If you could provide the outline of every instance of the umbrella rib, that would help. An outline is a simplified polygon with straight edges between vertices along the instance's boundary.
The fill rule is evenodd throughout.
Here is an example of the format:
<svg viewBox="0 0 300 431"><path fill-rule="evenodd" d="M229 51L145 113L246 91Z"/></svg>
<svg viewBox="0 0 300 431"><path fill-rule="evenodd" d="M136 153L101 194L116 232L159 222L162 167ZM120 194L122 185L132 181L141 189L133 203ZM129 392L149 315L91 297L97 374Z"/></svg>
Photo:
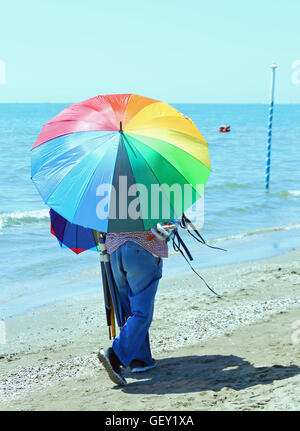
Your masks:
<svg viewBox="0 0 300 431"><path fill-rule="evenodd" d="M191 141L192 140L199 141L197 142L193 142L194 145L198 145L200 144L205 146L205 150L209 151L208 150L208 145L204 138L202 139L178 130L176 129L160 127L161 128L156 128L146 129L142 129L137 131L127 132L127 134L137 136L142 136L146 138L150 138L154 140L159 140L159 138L151 136L151 134L146 134L148 135L142 134L143 130L164 130L168 131L171 130L176 133L183 136ZM179 146L174 143L161 139L162 140L175 147L185 152L195 158L197 158L187 150L184 150ZM211 169L210 166L204 165L206 164L202 161L198 159L203 165L207 166L207 168ZM144 144L148 146L146 143ZM209 158L208 161L209 163Z"/></svg>
<svg viewBox="0 0 300 431"><path fill-rule="evenodd" d="M53 229L54 234L58 241L60 241L60 240L56 234L54 227L55 223L56 223L56 219L60 216L61 217L56 211L51 208L50 209L50 224L52 227L52 231ZM64 240L64 235L65 231L66 223L65 223L62 235L62 239L61 241L63 244Z"/></svg>
<svg viewBox="0 0 300 431"><path fill-rule="evenodd" d="M78 166L84 162L85 158L86 157L91 155L99 150L99 147L98 147L95 149L80 160L80 162L72 167L70 170L61 180L56 186L55 188L49 196L47 197L46 202L46 204L51 197L56 191L63 181L65 181L68 176L72 173L73 169L77 168ZM94 168L86 185L85 190L87 189L93 177L93 175L102 159L101 159ZM108 150L109 152L109 148L107 148L104 153L103 156L104 157L107 152ZM77 208L72 218L72 220L73 220L77 211ZM80 199L81 202L81 200L84 194L85 193L83 193ZM107 140L104 144L104 145L107 144L108 141Z"/></svg>
<svg viewBox="0 0 300 431"><path fill-rule="evenodd" d="M136 152L135 151L132 145L128 140L126 136L127 135L123 133L123 135L124 139L132 151L135 157L137 158Z"/></svg>
<svg viewBox="0 0 300 431"><path fill-rule="evenodd" d="M123 157L123 161L124 163L124 158L127 158L128 168L129 166L130 172L126 171L126 173L128 179L128 175L132 177L134 181L134 183L136 183L132 165L128 154L128 150L125 143L129 143L124 133L121 132L120 135L119 145L117 153L113 172L112 179L112 185L115 186L115 178L118 161L122 158L120 155L122 156L122 151L124 151ZM130 148L133 152L136 158L136 155L133 148L130 145ZM110 224L110 220L108 220L108 226L107 224L108 228ZM109 206L109 210L110 212L110 208L111 202L110 200ZM142 219L141 223L144 227L143 221ZM120 171L119 174L120 176Z"/></svg>
<svg viewBox="0 0 300 431"><path fill-rule="evenodd" d="M168 105L164 102L162 101L156 100L152 102L145 106L132 117L128 122L126 126L127 127L134 118L138 115L142 113L146 110L149 109L150 106L154 104L160 104L167 105L169 109L170 107L173 108L176 113L181 114L177 116L174 115L175 118L179 118L182 117L182 114L175 108L170 105ZM159 115L155 116L151 116L151 118L160 118L166 116L164 115Z"/></svg>
<svg viewBox="0 0 300 431"><path fill-rule="evenodd" d="M56 219L58 215L59 214L55 211L51 209L49 210L54 212L52 214L53 219L53 223L55 223ZM51 219L51 215L50 213L50 217Z"/></svg>
<svg viewBox="0 0 300 431"><path fill-rule="evenodd" d="M167 158L157 151L162 158L181 176L185 181L186 179L183 175ZM144 158L141 152L136 148L136 149L146 162L149 167L152 171L156 179L158 180L157 176L156 176L151 168L147 162ZM141 141L135 137L135 139L143 145L144 145L150 148L154 151L156 151L145 143ZM197 159L197 161L203 165L203 166L209 170L210 170L203 162ZM188 183L191 184L194 191L197 192L197 191L193 185L194 184ZM153 138L150 139L157 140L159 139ZM188 153L191 157L196 158L194 157ZM179 148L181 151L185 151L183 150ZM149 138L149 136L145 136L148 138ZM167 143L171 145L173 145L169 143L169 142Z"/></svg>
<svg viewBox="0 0 300 431"><path fill-rule="evenodd" d="M195 134L190 133L184 128L177 127L179 123L183 121L188 121L182 118L175 116L166 116L162 117L155 117L148 121L143 122L141 125L135 126L131 130L126 124L125 132L130 133L137 133L141 130L150 130L157 129L172 130L186 135L189 137L193 137L200 140L201 142L204 141L206 142L200 131L194 123L190 124L189 125L191 129L194 129L194 132L198 132L199 136ZM159 124L160 119L165 121L168 119L171 123L171 121L176 122L176 126L168 126L163 124ZM158 124L151 124L156 122Z"/></svg>
<svg viewBox="0 0 300 431"><path fill-rule="evenodd" d="M99 164L103 161L101 160L103 159L99 160L91 175L89 180L81 197L79 201L80 202L81 202L84 196L87 191L95 173L99 166ZM73 215L73 219L75 218L80 205L79 203L76 209L76 210ZM114 162L114 168L112 176L112 178L114 177L115 167L116 166ZM108 148L103 155L104 158L105 154L111 149ZM117 150L116 153L115 160L116 160L118 152ZM118 145L119 147L119 144Z"/></svg>
<svg viewBox="0 0 300 431"><path fill-rule="evenodd" d="M105 98L106 101L110 106L114 114L116 122L118 122L118 121L115 110L114 109L110 102L111 101ZM126 106L124 108L123 113L123 117L124 115L124 114L126 111L128 103L132 96L132 94L130 94L130 96L127 101ZM104 95L103 97L105 97Z"/></svg>
<svg viewBox="0 0 300 431"><path fill-rule="evenodd" d="M146 108L155 103L159 102L159 101L154 99L146 98L142 97L145 99L147 99L148 104L147 102L145 105L143 103L143 107L135 112L133 116L130 116L129 111L127 111L128 107L128 105L131 101L132 98L138 96L135 94L131 94L131 95L128 101L126 108L124 112L124 124L126 124L125 128L139 113L140 113ZM140 97L139 95L138 97ZM129 116L129 120L128 118Z"/></svg>
<svg viewBox="0 0 300 431"><path fill-rule="evenodd" d="M76 250L78 250L78 225L76 225L76 233L75 242Z"/></svg>
<svg viewBox="0 0 300 431"><path fill-rule="evenodd" d="M142 131L162 130L168 131L172 131L179 134L180 135L182 135L188 139L197 141L203 145L208 148L208 144L204 137L203 136L199 137L190 134L185 131L170 127L166 127L160 126L155 127L151 126L153 127L145 127L138 129L131 130L125 131L126 133L131 134L135 134L144 136L149 137L153 137L150 135L143 135Z"/></svg>
<svg viewBox="0 0 300 431"><path fill-rule="evenodd" d="M49 156L49 158L43 163L39 166L38 171L30 178L33 179L34 177L40 170L42 168L49 163L50 163L61 157L61 156L66 154L67 152L75 149L83 145L80 143L65 149L67 150L58 154L60 155L54 155L54 157ZM52 141L64 137L62 136L76 135L80 133L98 133L102 131L76 131L78 132L73 132L58 136L54 138L50 139L37 147L35 147L41 151L46 147L41 146L46 144L46 145ZM101 135L100 134L101 138L112 134L112 131L108 131L107 134ZM93 141L95 139L99 139L99 136L95 136L89 141ZM103 142L101 145L105 144L105 142ZM35 149L31 150L35 152Z"/></svg>
<svg viewBox="0 0 300 431"><path fill-rule="evenodd" d="M156 179L158 184L161 184L153 170L147 161L143 156L141 152L135 147L136 151L138 152L149 168L153 175ZM172 207L174 213L174 209L170 201L171 208ZM166 198L166 195L164 191L162 189L162 191L164 194Z"/></svg>

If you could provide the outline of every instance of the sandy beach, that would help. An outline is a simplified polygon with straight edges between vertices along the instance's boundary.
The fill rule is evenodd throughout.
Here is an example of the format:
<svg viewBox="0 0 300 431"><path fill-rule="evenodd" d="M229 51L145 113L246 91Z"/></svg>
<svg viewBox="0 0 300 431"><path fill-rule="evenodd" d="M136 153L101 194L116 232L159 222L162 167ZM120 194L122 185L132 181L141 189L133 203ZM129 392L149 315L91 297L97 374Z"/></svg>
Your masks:
<svg viewBox="0 0 300 431"><path fill-rule="evenodd" d="M102 294L83 295L48 305L6 320L6 344L0 344L0 410L112 410L116 411L187 410L300 410L300 249L295 249L287 253L267 259L205 269L200 272L222 297L218 298L209 292L192 271L162 279L157 293L154 320L150 331L153 353L158 362L157 368L142 374L131 374L127 368L124 372L128 384L125 388L115 387L98 361L96 355L99 349L110 345L104 316Z"/></svg>

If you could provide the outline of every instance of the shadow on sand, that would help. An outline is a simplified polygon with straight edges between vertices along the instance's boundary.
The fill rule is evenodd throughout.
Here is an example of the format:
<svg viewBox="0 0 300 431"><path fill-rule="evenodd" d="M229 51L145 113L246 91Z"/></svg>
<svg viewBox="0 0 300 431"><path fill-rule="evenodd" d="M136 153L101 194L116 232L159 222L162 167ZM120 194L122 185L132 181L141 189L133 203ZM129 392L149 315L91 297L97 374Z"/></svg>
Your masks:
<svg viewBox="0 0 300 431"><path fill-rule="evenodd" d="M156 368L144 373L131 373L129 369L124 370L124 377L137 379L137 381L130 383L121 390L127 393L157 394L188 393L206 391L219 391L223 388L231 388L238 391L245 388L263 384L269 384L277 380L282 380L300 374L300 368L296 365L285 366L279 365L274 365L270 367L255 367L247 361L237 356L231 355L207 355L205 356L190 356L162 359L157 361L158 365Z"/></svg>

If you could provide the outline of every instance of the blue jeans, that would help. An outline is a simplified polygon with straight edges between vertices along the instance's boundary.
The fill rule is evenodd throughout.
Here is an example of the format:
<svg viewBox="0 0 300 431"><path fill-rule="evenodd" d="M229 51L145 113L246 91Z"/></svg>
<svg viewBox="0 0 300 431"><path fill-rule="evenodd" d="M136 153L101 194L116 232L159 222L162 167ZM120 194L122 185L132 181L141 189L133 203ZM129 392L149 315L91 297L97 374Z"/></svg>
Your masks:
<svg viewBox="0 0 300 431"><path fill-rule="evenodd" d="M115 338L112 347L122 364L127 367L134 358L143 361L147 364L151 364L153 359L151 354L148 331L152 322L154 307L154 301L159 281L162 275L162 260L154 256L138 244L134 242L128 241L111 254L110 257L112 270L121 302L123 315L127 319L125 324L122 328L118 337Z"/></svg>

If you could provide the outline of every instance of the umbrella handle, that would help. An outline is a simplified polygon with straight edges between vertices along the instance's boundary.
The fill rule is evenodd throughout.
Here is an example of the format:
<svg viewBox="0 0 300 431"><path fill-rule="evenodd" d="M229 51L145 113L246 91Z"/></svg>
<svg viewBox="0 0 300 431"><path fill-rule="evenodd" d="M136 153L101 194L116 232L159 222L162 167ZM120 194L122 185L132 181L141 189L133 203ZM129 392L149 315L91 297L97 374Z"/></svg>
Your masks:
<svg viewBox="0 0 300 431"><path fill-rule="evenodd" d="M100 256L100 260L104 263L107 280L110 293L112 301L114 308L116 318L119 328L123 327L123 322L121 304L119 299L112 272L109 255L106 248L104 234L101 232L94 231L98 240Z"/></svg>
<svg viewBox="0 0 300 431"><path fill-rule="evenodd" d="M107 274L106 273L105 266L100 250L97 233L93 230L94 239L97 249L99 252L101 272L102 278L102 282L104 297L106 317L109 334L110 341L113 336L114 339L116 335L115 326L115 317L113 304L108 284Z"/></svg>

